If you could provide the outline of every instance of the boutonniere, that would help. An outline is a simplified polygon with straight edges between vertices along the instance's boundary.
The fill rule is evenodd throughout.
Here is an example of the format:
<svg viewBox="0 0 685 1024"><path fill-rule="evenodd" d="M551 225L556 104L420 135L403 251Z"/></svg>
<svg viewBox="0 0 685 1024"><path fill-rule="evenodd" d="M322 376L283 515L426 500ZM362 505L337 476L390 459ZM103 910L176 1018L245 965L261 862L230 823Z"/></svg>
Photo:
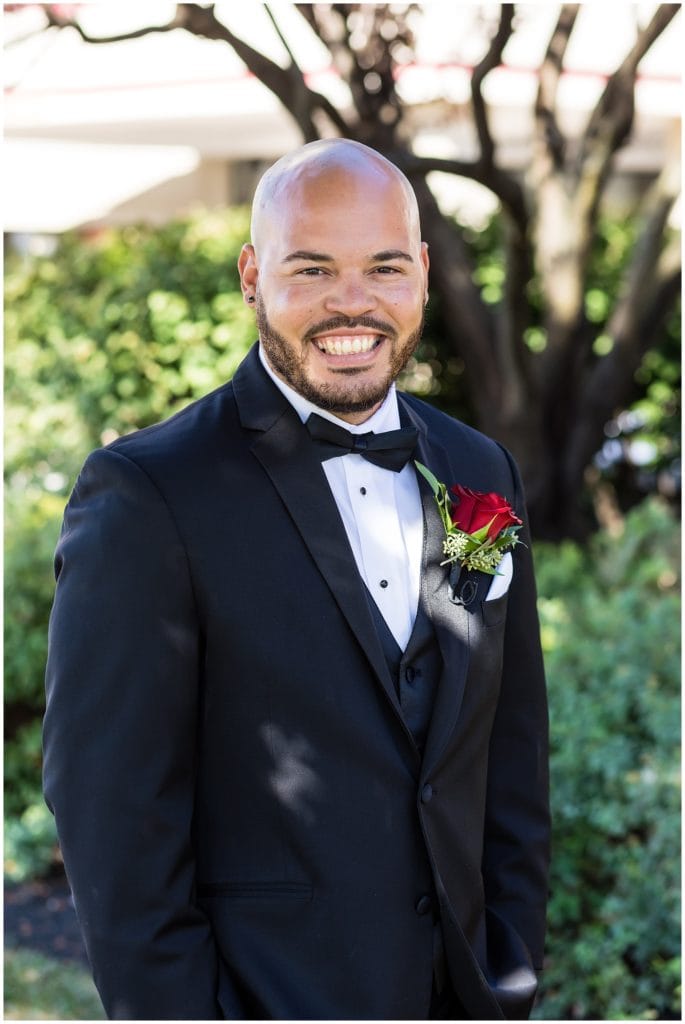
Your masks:
<svg viewBox="0 0 685 1024"><path fill-rule="evenodd" d="M506 499L494 493L477 492L457 484L448 489L421 463L415 462L416 467L428 482L433 492L446 533L442 548L446 557L441 565L457 563L467 570L475 570L494 575L506 549L521 543L517 535L523 523L516 515Z"/></svg>

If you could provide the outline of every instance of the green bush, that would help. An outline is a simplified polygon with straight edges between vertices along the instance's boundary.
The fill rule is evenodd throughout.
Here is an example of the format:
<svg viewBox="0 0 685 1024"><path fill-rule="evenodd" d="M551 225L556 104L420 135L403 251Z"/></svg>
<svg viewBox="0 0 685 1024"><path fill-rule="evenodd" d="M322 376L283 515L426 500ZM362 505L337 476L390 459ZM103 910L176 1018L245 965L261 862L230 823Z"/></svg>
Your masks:
<svg viewBox="0 0 685 1024"><path fill-rule="evenodd" d="M5 732L5 873L9 880L18 881L43 872L52 862L57 847L54 823L43 802L40 786L41 756L41 721L43 705L43 678L47 641L47 623L54 590L52 560L64 504L63 498L31 488L20 495L17 488L8 488L6 496L5 565Z"/></svg>
<svg viewBox="0 0 685 1024"><path fill-rule="evenodd" d="M679 670L678 531L669 513L656 501L647 501L630 515L620 536L597 535L585 550L569 543L536 549L542 635L550 697L552 802L554 821L548 958L536 1015L537 1019L680 1019L679 898L680 893L679 764L680 735Z"/></svg>
<svg viewBox="0 0 685 1024"><path fill-rule="evenodd" d="M74 235L64 235L52 257L8 257L5 294L6 381L5 446L7 479L55 489L66 494L87 452L114 437L166 417L230 377L256 335L253 320L240 295L236 261L249 227L246 210L234 210L204 214L157 229L134 227L107 231L86 243Z"/></svg>
<svg viewBox="0 0 685 1024"><path fill-rule="evenodd" d="M102 1020L106 1019L100 1000L88 970L75 964L66 963L26 950L5 949L4 994L4 1020Z"/></svg>

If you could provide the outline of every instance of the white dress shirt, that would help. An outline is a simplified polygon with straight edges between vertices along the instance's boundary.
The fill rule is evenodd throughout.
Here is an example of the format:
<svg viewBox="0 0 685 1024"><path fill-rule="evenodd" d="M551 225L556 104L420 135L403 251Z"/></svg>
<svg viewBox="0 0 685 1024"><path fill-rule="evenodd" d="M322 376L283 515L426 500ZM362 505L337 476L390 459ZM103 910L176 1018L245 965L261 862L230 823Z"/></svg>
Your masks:
<svg viewBox="0 0 685 1024"><path fill-rule="evenodd" d="M398 473L374 465L358 454L346 454L323 461L322 465L342 519L358 570L400 647L404 650L411 634L416 616L419 596L423 534L423 518L418 482L411 461ZM392 385L382 405L369 419L358 425L351 424L319 408L299 394L274 373L260 346L259 353L264 368L304 423L312 412L356 434L395 430L401 426L395 389Z"/></svg>

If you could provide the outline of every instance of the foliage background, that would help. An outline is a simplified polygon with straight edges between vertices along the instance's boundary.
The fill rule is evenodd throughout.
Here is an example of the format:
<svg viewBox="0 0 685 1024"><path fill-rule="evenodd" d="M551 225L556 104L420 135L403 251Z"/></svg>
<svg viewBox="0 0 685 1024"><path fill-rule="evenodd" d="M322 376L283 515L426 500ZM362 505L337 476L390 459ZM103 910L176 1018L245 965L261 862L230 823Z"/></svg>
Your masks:
<svg viewBox="0 0 685 1024"><path fill-rule="evenodd" d="M194 216L154 231L138 227L107 231L87 240L67 235L52 256L24 257L9 253L6 264L6 626L6 879L14 882L59 868L54 826L40 794L40 723L48 617L53 589L51 563L65 501L87 451L120 434L163 418L230 377L254 338L253 318L240 299L235 261L248 227L245 210ZM536 1015L538 1019L679 1019L679 796L678 531L672 514L663 502L653 498L635 506L625 519L618 515L585 546L570 542L536 546L543 642L548 672L551 710L554 847L548 962ZM635 387L640 429L655 438L657 451L672 461L677 430L676 320L662 348L649 353ZM469 419L469 393L461 365L440 351L440 302L431 302L426 340L408 370L404 385ZM631 226L606 223L586 299L601 335L602 318ZM476 276L486 302L499 302L502 274L497 224L480 235ZM27 1016L21 979L48 976L15 956L6 1012ZM90 990L78 981L68 1010L56 992L53 1016L90 1017ZM634 483L618 492L627 507L641 495Z"/></svg>

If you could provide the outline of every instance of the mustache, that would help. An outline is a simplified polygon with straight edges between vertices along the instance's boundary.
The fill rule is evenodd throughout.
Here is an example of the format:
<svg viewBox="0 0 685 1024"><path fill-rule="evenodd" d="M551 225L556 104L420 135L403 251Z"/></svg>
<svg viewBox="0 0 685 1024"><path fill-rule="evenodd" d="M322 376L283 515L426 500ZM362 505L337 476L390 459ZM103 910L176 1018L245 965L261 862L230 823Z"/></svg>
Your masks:
<svg viewBox="0 0 685 1024"><path fill-rule="evenodd" d="M340 329L370 328L375 333L384 335L395 341L398 333L391 325L369 316L347 317L341 315L330 318L315 325L304 334L304 341L311 341L315 336L328 331Z"/></svg>

